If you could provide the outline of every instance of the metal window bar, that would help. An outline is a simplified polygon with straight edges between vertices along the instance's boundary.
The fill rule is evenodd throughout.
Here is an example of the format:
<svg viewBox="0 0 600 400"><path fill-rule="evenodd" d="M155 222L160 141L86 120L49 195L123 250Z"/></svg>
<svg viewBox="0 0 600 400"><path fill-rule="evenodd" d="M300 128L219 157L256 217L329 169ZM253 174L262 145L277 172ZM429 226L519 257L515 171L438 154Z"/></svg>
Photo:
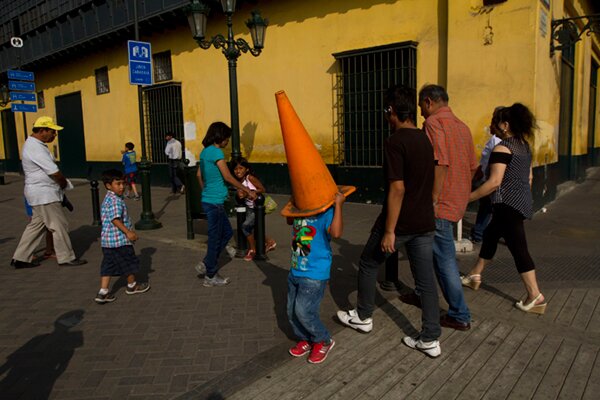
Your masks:
<svg viewBox="0 0 600 400"><path fill-rule="evenodd" d="M108 67L103 67L95 70L96 85L96 89L97 95L108 93L110 92L109 86Z"/></svg>
<svg viewBox="0 0 600 400"><path fill-rule="evenodd" d="M416 42L406 42L397 44L335 54L333 55L341 62L334 88L337 105L333 108L339 114L335 117L338 139L337 163L346 166L377 167L383 165L383 143L391 132L383 114L383 97L388 87L395 84L404 84L416 89Z"/></svg>
<svg viewBox="0 0 600 400"><path fill-rule="evenodd" d="M168 132L172 132L175 138L179 140L182 144L182 153L185 149L182 96L180 83L166 83L168 84L157 85L143 88L144 119L146 146L148 159L155 164L165 164L168 162L164 149L166 144L164 135Z"/></svg>
<svg viewBox="0 0 600 400"><path fill-rule="evenodd" d="M172 72L171 51L166 51L159 53L153 55L154 73L154 81L155 83L167 81L172 80Z"/></svg>

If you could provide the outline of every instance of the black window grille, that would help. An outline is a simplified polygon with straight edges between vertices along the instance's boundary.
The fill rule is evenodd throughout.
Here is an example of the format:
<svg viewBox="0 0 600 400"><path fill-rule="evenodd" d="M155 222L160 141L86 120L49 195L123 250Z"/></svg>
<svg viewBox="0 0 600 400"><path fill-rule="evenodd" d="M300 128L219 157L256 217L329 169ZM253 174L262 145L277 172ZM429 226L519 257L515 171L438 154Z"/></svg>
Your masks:
<svg viewBox="0 0 600 400"><path fill-rule="evenodd" d="M108 93L110 92L109 84L108 69L106 66L95 70L96 86L96 91L97 95Z"/></svg>
<svg viewBox="0 0 600 400"><path fill-rule="evenodd" d="M145 131L147 154L149 159L154 163L168 163L164 150L166 145L165 136L167 132L173 133L175 138L179 140L182 144L182 152L185 148L181 83L166 83L164 84L151 86L143 88L143 96L145 123Z"/></svg>
<svg viewBox="0 0 600 400"><path fill-rule="evenodd" d="M159 53L153 55L154 73L154 81L155 83L167 81L172 80L172 74L171 51L166 51Z"/></svg>
<svg viewBox="0 0 600 400"><path fill-rule="evenodd" d="M339 68L334 89L336 115L334 124L337 128L336 154L338 164L346 166L377 167L383 165L383 142L391 133L384 115L383 106L385 91L392 85L403 84L416 89L416 42L403 42L395 44L333 54L339 62Z"/></svg>
<svg viewBox="0 0 600 400"><path fill-rule="evenodd" d="M45 107L44 91L39 91L38 93L37 91L37 101L38 109L44 109Z"/></svg>

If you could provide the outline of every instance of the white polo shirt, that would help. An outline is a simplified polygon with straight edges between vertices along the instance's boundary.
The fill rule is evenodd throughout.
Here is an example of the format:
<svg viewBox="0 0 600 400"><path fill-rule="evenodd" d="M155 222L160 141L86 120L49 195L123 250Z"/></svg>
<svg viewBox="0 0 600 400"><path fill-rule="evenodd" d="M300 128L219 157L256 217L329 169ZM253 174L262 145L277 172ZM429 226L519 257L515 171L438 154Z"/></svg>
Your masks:
<svg viewBox="0 0 600 400"><path fill-rule="evenodd" d="M59 185L49 175L57 173L59 170L51 153L45 144L40 140L30 136L25 142L22 151L22 165L25 176L25 182L24 193L29 205L34 206L52 203L62 201L62 191Z"/></svg>
<svg viewBox="0 0 600 400"><path fill-rule="evenodd" d="M165 149L165 153L169 159L179 160L182 156L182 147L180 142L174 138L172 138L172 139L168 141Z"/></svg>

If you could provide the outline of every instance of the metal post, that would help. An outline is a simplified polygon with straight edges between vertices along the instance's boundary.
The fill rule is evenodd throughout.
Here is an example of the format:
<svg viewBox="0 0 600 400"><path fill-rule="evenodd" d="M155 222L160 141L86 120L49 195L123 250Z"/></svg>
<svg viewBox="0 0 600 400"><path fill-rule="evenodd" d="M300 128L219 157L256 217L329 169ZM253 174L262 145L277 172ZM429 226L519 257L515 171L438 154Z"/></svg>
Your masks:
<svg viewBox="0 0 600 400"><path fill-rule="evenodd" d="M264 208L265 197L261 194L259 194L256 199L255 204L255 222L254 235L256 243L256 252L254 258L256 260L266 260L267 258L265 250L266 246L265 241L265 206Z"/></svg>
<svg viewBox="0 0 600 400"><path fill-rule="evenodd" d="M237 204L235 208L236 214L236 243L237 241L236 257L240 258L245 256L248 248L248 245L246 237L243 232L242 226L245 221L246 217L246 208L244 203L244 199L240 199L236 196L235 196Z"/></svg>
<svg viewBox="0 0 600 400"><path fill-rule="evenodd" d="M236 69L237 65L237 59L240 54L239 50L235 47L234 36L232 26L232 14L227 14L228 37L227 41L228 45L226 50L223 50L228 61L229 77L230 105L232 135L231 139L232 143L232 159L241 156L240 143L239 118L238 98L237 89L237 73Z"/></svg>
<svg viewBox="0 0 600 400"><path fill-rule="evenodd" d="M380 287L382 290L389 291L396 291L400 285L398 279L398 261L399 259L398 254L398 250L392 254L386 259L385 268L385 281L381 282Z"/></svg>
<svg viewBox="0 0 600 400"><path fill-rule="evenodd" d="M94 226L100 226L101 224L100 208L99 197L99 188L98 190L99 182L93 179L90 183L91 187L92 207L93 221L91 225Z"/></svg>
<svg viewBox="0 0 600 400"><path fill-rule="evenodd" d="M191 178L189 169L188 171L190 161L188 159L184 159L185 169L185 177L184 175L186 189L185 193L186 215L187 239L190 240L194 239L195 235L194 233L193 222L191 207L192 185Z"/></svg>
<svg viewBox="0 0 600 400"><path fill-rule="evenodd" d="M137 85L139 122L142 154L139 167L142 185L142 212L139 220L135 225L136 229L141 230L151 230L161 228L162 224L156 220L152 208L151 201L150 174L151 162L147 159L145 133L144 127L142 89L140 85ZM137 4L138 0L133 0L135 41L139 41L138 15L137 8Z"/></svg>

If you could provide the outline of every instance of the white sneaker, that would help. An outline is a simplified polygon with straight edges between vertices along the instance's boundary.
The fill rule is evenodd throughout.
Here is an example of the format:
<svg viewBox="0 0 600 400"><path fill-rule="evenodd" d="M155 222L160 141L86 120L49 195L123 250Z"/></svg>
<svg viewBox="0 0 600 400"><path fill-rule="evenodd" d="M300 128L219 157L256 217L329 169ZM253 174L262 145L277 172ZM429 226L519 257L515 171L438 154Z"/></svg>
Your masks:
<svg viewBox="0 0 600 400"><path fill-rule="evenodd" d="M361 320L358 315L356 308L348 311L337 311L337 316L340 321L344 324L360 332L367 333L371 332L373 328L373 323L372 318L366 318L365 320Z"/></svg>
<svg viewBox="0 0 600 400"><path fill-rule="evenodd" d="M405 336L402 340L404 344L413 349L419 350L431 358L435 358L441 355L441 348L438 340L428 342L424 342L418 338L416 339L409 336Z"/></svg>
<svg viewBox="0 0 600 400"><path fill-rule="evenodd" d="M226 245L225 248L226 251L230 258L235 258L237 251L234 247L230 245Z"/></svg>
<svg viewBox="0 0 600 400"><path fill-rule="evenodd" d="M217 273L211 278L210 279L207 275L204 279L203 286L207 287L224 286L230 283L230 279L226 277L225 278L221 276Z"/></svg>
<svg viewBox="0 0 600 400"><path fill-rule="evenodd" d="M206 273L206 267L203 261L201 261L194 267L197 273L201 275L205 275Z"/></svg>

